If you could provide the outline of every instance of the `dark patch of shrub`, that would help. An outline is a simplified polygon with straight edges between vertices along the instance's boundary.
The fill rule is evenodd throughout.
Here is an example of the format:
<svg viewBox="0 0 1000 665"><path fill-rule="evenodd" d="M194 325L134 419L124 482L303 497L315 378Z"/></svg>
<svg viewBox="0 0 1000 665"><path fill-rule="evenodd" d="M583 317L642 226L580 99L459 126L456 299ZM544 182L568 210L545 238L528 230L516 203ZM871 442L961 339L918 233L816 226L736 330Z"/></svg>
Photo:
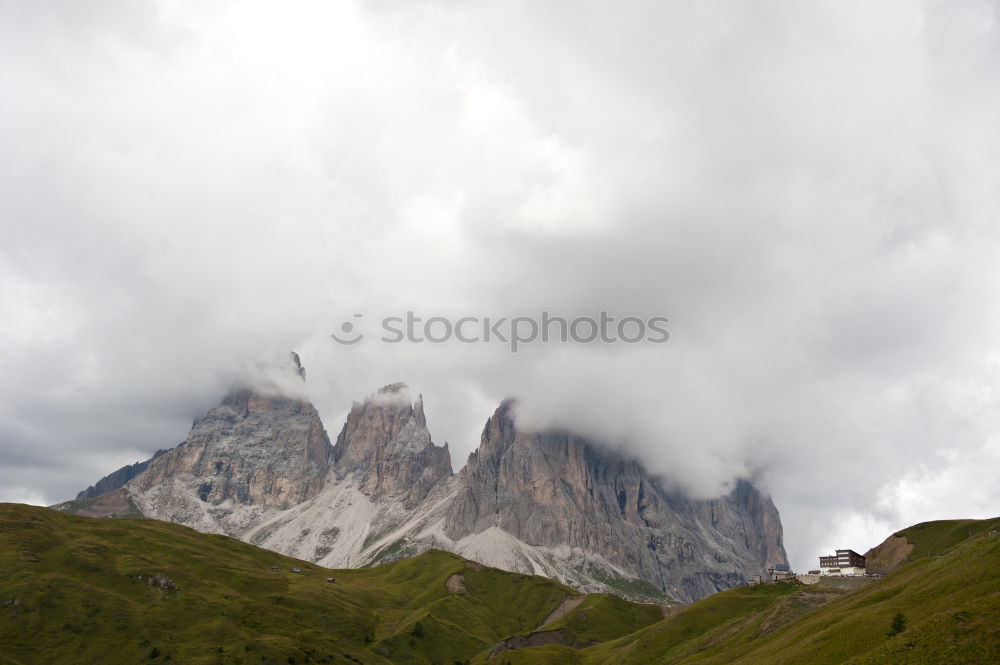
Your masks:
<svg viewBox="0 0 1000 665"><path fill-rule="evenodd" d="M901 612L897 612L893 617L888 636L892 637L904 631L906 627L905 615Z"/></svg>

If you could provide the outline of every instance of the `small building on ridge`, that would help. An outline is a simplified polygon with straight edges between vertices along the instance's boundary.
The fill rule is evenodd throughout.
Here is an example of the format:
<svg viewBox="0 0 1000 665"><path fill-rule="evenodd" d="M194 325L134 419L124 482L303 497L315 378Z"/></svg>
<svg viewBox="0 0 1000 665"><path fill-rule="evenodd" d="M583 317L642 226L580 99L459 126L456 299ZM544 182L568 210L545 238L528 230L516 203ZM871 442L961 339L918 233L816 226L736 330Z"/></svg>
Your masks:
<svg viewBox="0 0 1000 665"><path fill-rule="evenodd" d="M866 574L866 561L865 557L849 549L838 549L834 555L830 556L823 556L819 557L821 575L827 575L862 576Z"/></svg>

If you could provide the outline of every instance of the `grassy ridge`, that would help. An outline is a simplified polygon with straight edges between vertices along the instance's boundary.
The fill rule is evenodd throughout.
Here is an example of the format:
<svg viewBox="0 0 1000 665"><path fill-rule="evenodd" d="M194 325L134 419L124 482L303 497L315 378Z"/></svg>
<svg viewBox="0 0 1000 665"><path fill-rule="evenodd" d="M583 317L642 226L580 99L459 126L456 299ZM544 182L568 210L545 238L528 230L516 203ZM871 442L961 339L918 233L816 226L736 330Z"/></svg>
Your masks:
<svg viewBox="0 0 1000 665"><path fill-rule="evenodd" d="M914 547L908 558L913 561L921 557L942 555L969 538L1000 529L1000 518L983 520L943 520L920 523L903 530L895 535L904 536Z"/></svg>
<svg viewBox="0 0 1000 665"><path fill-rule="evenodd" d="M583 662L604 665L615 665L626 662L631 663L670 662L684 657L692 653L715 650L720 645L730 646L741 645L756 636L768 610L798 591L798 586L791 582L732 589L709 597L691 605L677 614L635 634L587 650Z"/></svg>
<svg viewBox="0 0 1000 665"><path fill-rule="evenodd" d="M461 557L437 551L375 568L333 571L251 546L227 537L203 534L175 524L143 519L95 520L27 506L0 504L0 663L134 663L157 662L206 663L452 663L463 662L510 634L533 628L574 591L545 578L514 574L478 566L471 569ZM445 581L453 575L463 575L466 593L448 592ZM158 574L170 579L165 589L149 583Z"/></svg>
<svg viewBox="0 0 1000 665"><path fill-rule="evenodd" d="M852 593L757 640L737 658L691 659L685 662L723 663L808 663L817 664L856 663L985 663L1000 661L1000 573L996 567L1000 559L1000 537L982 537L963 544L950 554L941 558L923 558L904 567L883 580ZM896 635L889 635L893 617L898 613L905 615L906 629Z"/></svg>
<svg viewBox="0 0 1000 665"><path fill-rule="evenodd" d="M872 665L899 663L1000 663L1000 537L986 535L997 528L999 520L923 523L908 534L931 551L945 552L942 556L921 557L884 579L852 592L786 583L728 590L693 604L681 612L633 634L578 652L573 665L728 664L827 664L854 663ZM894 616L902 612L907 627L896 635L889 635ZM545 663L522 652L513 664Z"/></svg>
<svg viewBox="0 0 1000 665"><path fill-rule="evenodd" d="M805 665L927 663L976 664L1000 662L1000 537L986 535L1000 528L1000 519L988 520L958 520L923 523L900 532L926 553L886 578L854 591L782 583L727 590L695 603L676 614L627 636L577 651L560 645L504 652L488 662L498 665L541 665L554 662L569 665L657 665L680 664L721 665ZM902 613L906 628L890 636L895 615Z"/></svg>
<svg viewBox="0 0 1000 665"><path fill-rule="evenodd" d="M502 665L793 664L983 663L1000 661L1000 537L994 535L1000 520L929 522L901 532L935 556L918 557L889 576L853 592L783 583L733 589L694 603L664 619L658 606L637 605L608 595L591 594L561 618L539 626L574 591L551 580L489 569L440 550L370 569L330 570L221 536L205 535L175 524L143 519L97 520L27 506L0 504L0 665L46 663L341 663L493 664ZM562 641L490 653L502 640L528 639L539 634ZM902 631L889 630L900 612L906 621Z"/></svg>

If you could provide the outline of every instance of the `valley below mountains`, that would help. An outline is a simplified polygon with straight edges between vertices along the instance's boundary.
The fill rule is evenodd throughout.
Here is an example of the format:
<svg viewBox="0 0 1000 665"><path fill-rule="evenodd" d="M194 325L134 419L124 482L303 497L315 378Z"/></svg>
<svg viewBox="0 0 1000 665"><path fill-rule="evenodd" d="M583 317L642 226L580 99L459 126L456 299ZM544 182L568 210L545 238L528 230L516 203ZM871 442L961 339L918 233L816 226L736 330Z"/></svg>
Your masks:
<svg viewBox="0 0 1000 665"><path fill-rule="evenodd" d="M853 587L785 581L729 589L685 606L632 603L610 594L583 594L545 577L506 572L437 549L371 568L333 570L215 534L205 534L173 523L147 519L91 519L33 506L0 503L0 663L14 665L129 663L241 664L434 665L892 665L899 663L982 665L1000 659L1000 578L995 565L1000 555L1000 519L929 522L901 531L873 550L891 572ZM897 541L911 552L902 557Z"/></svg>
<svg viewBox="0 0 1000 665"><path fill-rule="evenodd" d="M220 404L196 420L185 442L148 460L116 471L57 508L90 516L144 516L186 525L202 532L224 534L267 549L332 568L357 568L397 560L437 548L505 571L546 576L584 592L606 592L646 602L692 601L734 586L786 561L779 514L768 496L743 479L728 494L711 500L693 500L667 489L638 462L566 430L526 431L517 428L510 400L501 404L486 422L479 446L458 473L454 473L448 447L434 444L422 403L404 384L392 384L354 404L337 438L331 441L315 407L308 401L246 389L232 391Z"/></svg>

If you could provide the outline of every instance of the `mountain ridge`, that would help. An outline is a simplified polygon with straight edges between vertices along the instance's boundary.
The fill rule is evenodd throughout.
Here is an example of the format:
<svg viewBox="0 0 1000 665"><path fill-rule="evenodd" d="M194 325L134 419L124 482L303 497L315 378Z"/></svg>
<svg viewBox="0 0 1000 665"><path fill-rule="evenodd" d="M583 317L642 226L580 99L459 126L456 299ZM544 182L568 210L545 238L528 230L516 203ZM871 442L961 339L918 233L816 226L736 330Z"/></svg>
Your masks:
<svg viewBox="0 0 1000 665"><path fill-rule="evenodd" d="M77 494L74 500L81 501L91 499L118 489L146 469L150 462L168 451L168 449L159 449L149 459L124 466L98 480L95 484L88 487Z"/></svg>
<svg viewBox="0 0 1000 665"><path fill-rule="evenodd" d="M353 404L336 442L332 444L314 407L308 401L237 390L197 420L184 443L148 461L146 468L121 486L122 495L144 515L227 535L332 567L365 566L439 548L503 569L549 576L582 590L610 592L632 598L692 600L738 584L773 565L786 562L778 512L771 501L748 481L739 481L727 496L697 502L667 491L639 464L564 430L520 432L512 416L510 399L503 402L486 423L479 447L458 474L452 472L449 449L433 443L420 395L414 401L402 383L388 386Z"/></svg>

